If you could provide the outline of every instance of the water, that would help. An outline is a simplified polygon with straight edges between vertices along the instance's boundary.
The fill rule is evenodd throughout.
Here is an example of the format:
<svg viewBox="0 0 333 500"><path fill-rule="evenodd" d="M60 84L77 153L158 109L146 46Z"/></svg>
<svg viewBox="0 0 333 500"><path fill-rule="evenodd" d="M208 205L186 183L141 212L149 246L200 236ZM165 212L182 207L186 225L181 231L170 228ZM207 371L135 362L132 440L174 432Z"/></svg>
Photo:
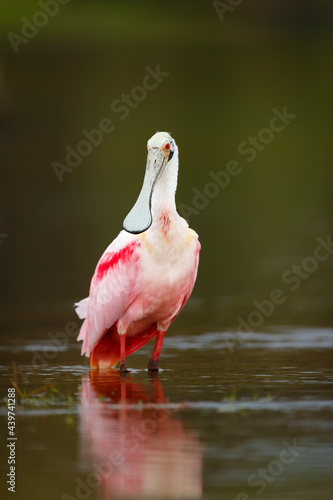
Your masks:
<svg viewBox="0 0 333 500"><path fill-rule="evenodd" d="M1 346L1 391L2 397L12 385L13 371L8 365L9 359L16 362L18 388L31 394L29 400L21 399L16 408L17 452L17 498L41 499L50 491L48 498L89 498L99 500L123 498L148 499L257 499L332 499L333 433L333 371L332 366L333 330L329 328L309 328L277 327L264 332L254 332L240 345L231 350L225 340L233 336L232 332L207 332L192 336L178 329L165 339L159 375L150 376L145 369L151 347L147 346L127 359L131 372L123 377L116 371L106 374L91 372L79 353L78 344L70 343L55 351L54 345L33 337L20 344L9 339ZM39 366L31 361L51 353L55 359ZM49 391L30 393L46 385L53 386L55 392ZM6 409L1 405L1 422L6 423ZM3 447L2 473L7 469Z"/></svg>

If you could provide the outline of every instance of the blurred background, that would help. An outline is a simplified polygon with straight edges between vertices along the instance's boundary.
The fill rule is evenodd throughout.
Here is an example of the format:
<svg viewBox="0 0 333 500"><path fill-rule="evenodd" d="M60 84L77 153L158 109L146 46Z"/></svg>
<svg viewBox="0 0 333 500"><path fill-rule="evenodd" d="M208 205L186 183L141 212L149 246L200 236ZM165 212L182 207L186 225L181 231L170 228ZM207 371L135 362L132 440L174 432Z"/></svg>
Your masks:
<svg viewBox="0 0 333 500"><path fill-rule="evenodd" d="M247 0L236 5L202 0L134 1L71 0L67 2L17 0L0 4L0 189L1 326L19 337L24 331L56 326L76 317L71 304L87 295L94 268L103 251L122 228L122 222L139 193L145 169L147 140L158 130L170 131L180 148L180 165L177 204L199 235L202 245L199 273L193 296L182 316L195 333L211 326L218 330L236 328L239 314L244 318L254 309L253 300L264 301L278 287L287 298L263 324L333 325L332 256L321 262L307 261L308 277L301 277L295 291L281 277L312 256L320 237L326 242L332 228L333 106L333 5L330 0L282 1ZM225 171L230 160L238 162L240 170L224 188L208 186L212 179L209 173ZM275 108L282 113L284 107L291 116L277 133L269 127ZM77 151L76 162L75 168L65 162L69 151ZM108 123L108 133L88 135L102 123ZM258 137L255 148L247 143ZM251 146L255 154L243 152Z"/></svg>

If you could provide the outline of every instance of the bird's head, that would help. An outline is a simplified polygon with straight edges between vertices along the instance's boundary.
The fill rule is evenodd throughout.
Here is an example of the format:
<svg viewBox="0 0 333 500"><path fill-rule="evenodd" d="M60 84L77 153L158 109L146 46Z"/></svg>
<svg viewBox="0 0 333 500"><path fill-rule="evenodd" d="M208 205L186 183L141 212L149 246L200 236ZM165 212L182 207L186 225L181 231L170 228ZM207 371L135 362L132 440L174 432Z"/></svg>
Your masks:
<svg viewBox="0 0 333 500"><path fill-rule="evenodd" d="M147 161L147 168L149 163L154 163L156 157L160 156L162 160L163 158L159 155L163 155L166 164L171 160L175 151L175 142L169 133L165 132L157 132L148 140L147 145L148 154Z"/></svg>
<svg viewBox="0 0 333 500"><path fill-rule="evenodd" d="M145 176L142 188L136 203L126 217L123 223L123 228L128 232L135 234L141 233L147 230L152 225L151 201L154 190L165 169L168 168L169 164L174 157L174 161L177 147L175 142L169 133L165 132L157 132L148 140L147 147L148 152Z"/></svg>

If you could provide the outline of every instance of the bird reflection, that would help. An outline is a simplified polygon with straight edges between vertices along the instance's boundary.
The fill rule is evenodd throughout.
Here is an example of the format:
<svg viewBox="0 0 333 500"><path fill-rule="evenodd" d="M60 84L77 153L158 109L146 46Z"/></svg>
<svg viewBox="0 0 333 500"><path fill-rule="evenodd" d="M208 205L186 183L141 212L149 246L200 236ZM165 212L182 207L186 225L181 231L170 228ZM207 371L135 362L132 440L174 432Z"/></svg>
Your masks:
<svg viewBox="0 0 333 500"><path fill-rule="evenodd" d="M95 371L90 371L90 378L84 377L82 381L82 414L80 430L83 456L98 478L97 485L102 493L102 498L163 498L167 499L182 498L202 498L202 464L203 446L199 441L195 432L184 429L182 422L175 416L174 411L166 402L162 386L157 375L146 382L135 381L131 376L121 376L118 371L105 374Z"/></svg>

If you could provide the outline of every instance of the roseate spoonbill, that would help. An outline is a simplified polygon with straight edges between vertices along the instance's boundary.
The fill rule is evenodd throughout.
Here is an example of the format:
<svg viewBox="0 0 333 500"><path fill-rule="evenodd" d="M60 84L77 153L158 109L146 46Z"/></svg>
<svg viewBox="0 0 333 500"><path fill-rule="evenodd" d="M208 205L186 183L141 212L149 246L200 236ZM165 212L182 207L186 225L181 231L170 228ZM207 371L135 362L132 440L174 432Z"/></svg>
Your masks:
<svg viewBox="0 0 333 500"><path fill-rule="evenodd" d="M135 204L123 222L123 230L105 251L98 263L91 281L89 296L75 304L78 316L84 320L78 338L83 341L82 353L90 358L91 368L112 368L120 361L120 372L126 372L126 356L136 351L154 337L156 338L148 366L149 371L159 370L158 362L165 333L171 323L176 317L189 298L196 279L200 248L197 234L189 228L187 223L176 211L175 198L178 170L178 148L171 135L165 132L156 132L147 143L148 154L145 174L142 189Z"/></svg>

